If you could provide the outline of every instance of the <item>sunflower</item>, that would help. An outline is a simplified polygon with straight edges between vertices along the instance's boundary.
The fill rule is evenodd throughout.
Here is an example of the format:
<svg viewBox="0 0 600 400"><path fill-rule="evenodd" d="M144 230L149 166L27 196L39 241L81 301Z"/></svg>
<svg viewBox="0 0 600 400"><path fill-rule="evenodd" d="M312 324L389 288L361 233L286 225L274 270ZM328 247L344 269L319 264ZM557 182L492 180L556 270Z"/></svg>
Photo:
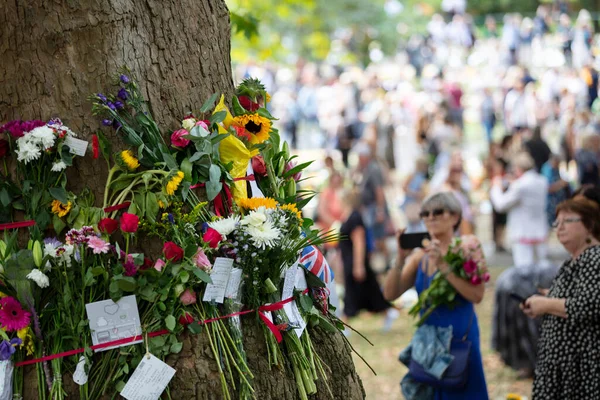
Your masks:
<svg viewBox="0 0 600 400"><path fill-rule="evenodd" d="M300 221L302 221L302 216L301 212L297 209L296 205L291 203L287 203L289 204L284 204L281 208L282 210L287 211L291 213L296 215L297 219Z"/></svg>
<svg viewBox="0 0 600 400"><path fill-rule="evenodd" d="M72 207L72 203L70 201L66 204L61 203L59 200L53 200L52 203L52 213L56 214L59 217L63 217L68 214Z"/></svg>
<svg viewBox="0 0 600 400"><path fill-rule="evenodd" d="M185 175L182 171L178 171L171 179L167 184L166 187L166 191L168 195L174 195L175 191L177 190Z"/></svg>
<svg viewBox="0 0 600 400"><path fill-rule="evenodd" d="M250 143L255 144L259 144L264 142L269 139L269 134L271 127L271 121L267 118L263 117L258 114L244 114L234 118L234 125L244 127L247 132L251 134Z"/></svg>
<svg viewBox="0 0 600 400"><path fill-rule="evenodd" d="M130 171L132 171L138 168L140 164L138 160L134 156L131 150L125 150L120 153L120 157L123 162Z"/></svg>
<svg viewBox="0 0 600 400"><path fill-rule="evenodd" d="M250 210L255 210L260 207L264 207L268 209L275 209L277 205L276 199L271 198L243 198L238 200L238 205L243 211Z"/></svg>

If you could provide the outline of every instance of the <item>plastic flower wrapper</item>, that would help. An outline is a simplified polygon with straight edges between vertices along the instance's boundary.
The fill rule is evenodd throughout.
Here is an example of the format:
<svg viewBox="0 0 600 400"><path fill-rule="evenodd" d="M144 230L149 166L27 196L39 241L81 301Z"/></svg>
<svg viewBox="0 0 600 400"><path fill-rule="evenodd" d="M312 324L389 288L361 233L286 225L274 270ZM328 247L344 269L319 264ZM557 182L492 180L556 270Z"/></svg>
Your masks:
<svg viewBox="0 0 600 400"><path fill-rule="evenodd" d="M248 198L247 187L247 182L241 178L245 178L248 164L252 157L258 154L257 150L250 151L243 142L233 135L230 135L220 142L220 161L224 164L232 163L232 167L229 172L234 180L232 191L234 201L237 202L241 199ZM238 181L234 181L237 177Z"/></svg>

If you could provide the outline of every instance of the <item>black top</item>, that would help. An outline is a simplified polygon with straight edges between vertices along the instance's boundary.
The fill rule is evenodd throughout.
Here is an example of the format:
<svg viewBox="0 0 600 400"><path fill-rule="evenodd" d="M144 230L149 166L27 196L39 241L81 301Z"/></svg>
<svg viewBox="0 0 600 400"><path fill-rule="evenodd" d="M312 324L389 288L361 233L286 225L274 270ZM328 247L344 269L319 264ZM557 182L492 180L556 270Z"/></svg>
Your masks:
<svg viewBox="0 0 600 400"><path fill-rule="evenodd" d="M568 261L563 264L550 289L549 298L566 298L566 318L549 315L544 315L538 350L538 360L533 389L533 400L555 400L600 399L600 246L594 246L584 251L577 259Z"/></svg>

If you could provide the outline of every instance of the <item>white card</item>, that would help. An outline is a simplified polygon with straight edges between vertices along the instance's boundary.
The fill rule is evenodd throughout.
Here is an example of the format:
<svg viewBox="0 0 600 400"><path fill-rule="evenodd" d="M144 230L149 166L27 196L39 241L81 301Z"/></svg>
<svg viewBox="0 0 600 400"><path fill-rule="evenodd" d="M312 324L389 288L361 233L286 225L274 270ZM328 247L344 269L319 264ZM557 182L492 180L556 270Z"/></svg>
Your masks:
<svg viewBox="0 0 600 400"><path fill-rule="evenodd" d="M122 298L116 303L111 300L105 300L86 304L86 309L92 335L92 341L93 345L100 344L137 336L142 334L140 319L135 295L131 295ZM126 344L99 349L95 351L97 352L144 342L141 336L140 339Z"/></svg>
<svg viewBox="0 0 600 400"><path fill-rule="evenodd" d="M13 395L12 390L14 366L12 360L2 360L0 363L0 400L13 400Z"/></svg>
<svg viewBox="0 0 600 400"><path fill-rule="evenodd" d="M237 268L233 268L230 275L225 294L225 297L229 299L236 299L238 296L241 283L242 279L242 273L243 273L242 269Z"/></svg>
<svg viewBox="0 0 600 400"><path fill-rule="evenodd" d="M298 326L294 330L299 339L303 332L306 327L306 324L297 306L295 301L290 302L284 305L284 310L288 317L290 325Z"/></svg>
<svg viewBox="0 0 600 400"><path fill-rule="evenodd" d="M176 371L171 367L153 355L144 356L137 367L129 380L121 392L121 396L128 400L158 400L173 377Z"/></svg>
<svg viewBox="0 0 600 400"><path fill-rule="evenodd" d="M284 300L293 297L293 290L294 290L297 278L297 273L296 264L286 270L285 271L284 285L282 291L281 299Z"/></svg>
<svg viewBox="0 0 600 400"><path fill-rule="evenodd" d="M67 136L64 143L70 148L70 153L73 154L80 156L85 156L88 146L88 142L83 140L78 139L70 136Z"/></svg>
<svg viewBox="0 0 600 400"><path fill-rule="evenodd" d="M295 287L299 290L303 291L308 288L304 270L305 269L301 266L297 266L297 274Z"/></svg>
<svg viewBox="0 0 600 400"><path fill-rule="evenodd" d="M263 313L270 322L273 323L273 319L272 312L270 311L267 311L263 312ZM269 303L270 304L265 304L267 305L271 304Z"/></svg>
<svg viewBox="0 0 600 400"><path fill-rule="evenodd" d="M86 384L88 381L88 376L86 372L85 371L85 357L81 356L74 372L73 377L74 382L80 386Z"/></svg>
<svg viewBox="0 0 600 400"><path fill-rule="evenodd" d="M208 302L214 301L222 304L223 302L228 282L233 266L233 259L218 257L215 261L210 276L213 283L207 284L203 298L203 301Z"/></svg>

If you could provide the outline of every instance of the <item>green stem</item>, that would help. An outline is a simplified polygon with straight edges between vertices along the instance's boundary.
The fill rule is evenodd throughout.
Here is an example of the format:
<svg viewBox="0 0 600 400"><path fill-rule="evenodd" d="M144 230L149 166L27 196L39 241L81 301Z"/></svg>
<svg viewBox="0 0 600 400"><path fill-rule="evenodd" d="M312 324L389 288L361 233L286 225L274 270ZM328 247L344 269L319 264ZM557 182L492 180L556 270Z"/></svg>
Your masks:
<svg viewBox="0 0 600 400"><path fill-rule="evenodd" d="M108 206L107 202L108 202L109 189L112 182L112 178L115 172L118 171L118 167L114 165L114 167L110 169L108 175L105 187L104 194L103 205L103 209L107 207Z"/></svg>

